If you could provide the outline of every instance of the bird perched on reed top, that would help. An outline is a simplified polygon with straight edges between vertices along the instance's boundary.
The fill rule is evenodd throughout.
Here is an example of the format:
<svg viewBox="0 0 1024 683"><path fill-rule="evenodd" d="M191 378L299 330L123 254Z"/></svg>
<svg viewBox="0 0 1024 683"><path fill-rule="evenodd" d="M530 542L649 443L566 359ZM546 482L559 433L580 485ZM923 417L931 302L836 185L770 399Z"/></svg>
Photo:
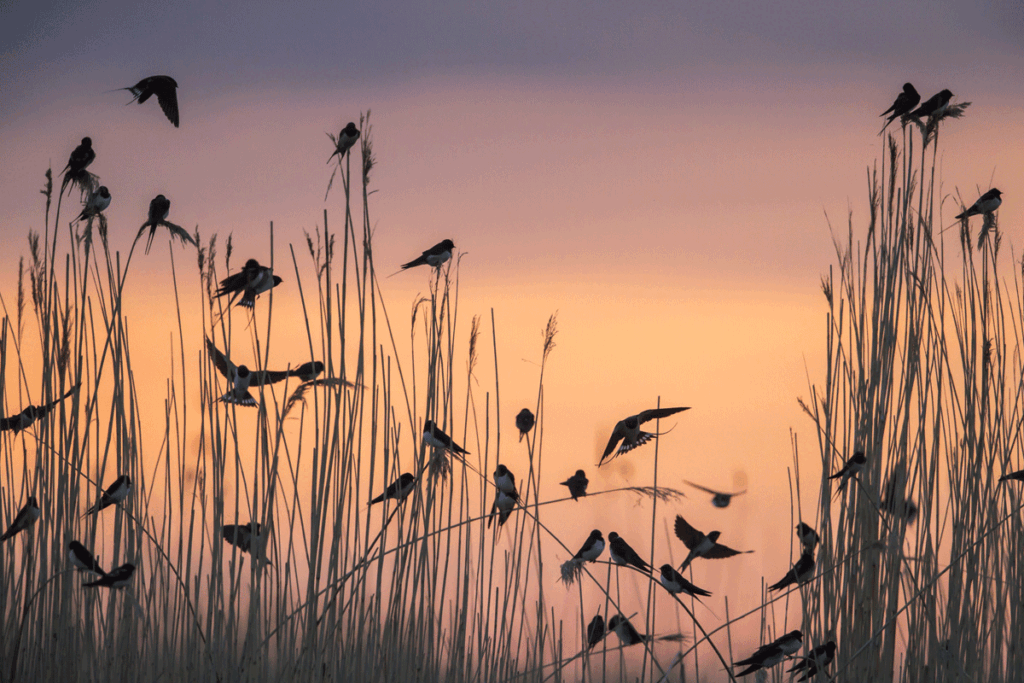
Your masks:
<svg viewBox="0 0 1024 683"><path fill-rule="evenodd" d="M98 215L109 207L112 198L107 186L101 186L90 194L85 205L76 220L80 221Z"/></svg>
<svg viewBox="0 0 1024 683"><path fill-rule="evenodd" d="M421 256L413 260L402 265L400 269L404 270L423 265L428 265L434 268L438 268L446 262L450 260L455 246L451 239L446 239L421 253Z"/></svg>
<svg viewBox="0 0 1024 683"><path fill-rule="evenodd" d="M221 281L215 297L230 295L229 307L240 294L241 298L237 305L252 309L254 308L256 298L261 294L268 291L282 282L281 277L274 275L270 267L260 265L256 259L248 259L244 265L241 271L227 277Z"/></svg>
<svg viewBox="0 0 1024 683"><path fill-rule="evenodd" d="M935 117L940 115L945 112L950 102L953 95L948 89L944 89L924 102L921 106L905 115L908 118L914 118Z"/></svg>
<svg viewBox="0 0 1024 683"><path fill-rule="evenodd" d="M527 408L524 408L517 414L515 423L520 433L519 439L520 443L524 437L532 430L535 424L535 417L531 411Z"/></svg>
<svg viewBox="0 0 1024 683"><path fill-rule="evenodd" d="M337 155L339 163L343 159L345 155L354 145L360 137L360 132L354 122L349 122L339 133L336 142L336 149L329 158L327 163L330 163Z"/></svg>
<svg viewBox="0 0 1024 683"><path fill-rule="evenodd" d="M157 75L144 78L134 85L117 90L129 90L134 97L128 104L135 102L142 104L152 96L156 96L158 103L166 117L175 127L179 127L179 113L176 92L178 85L174 79L165 75Z"/></svg>
<svg viewBox="0 0 1024 683"><path fill-rule="evenodd" d="M167 220L170 207L170 200L160 194L151 200L147 220L141 225L135 241L141 238L147 228L150 228L145 251L148 255L158 227L166 227L173 237L180 239L184 243L188 243L197 247L198 243L188 232L181 227Z"/></svg>
<svg viewBox="0 0 1024 683"><path fill-rule="evenodd" d="M882 118L891 113L891 114L879 134L880 135L894 120L907 114L917 106L920 101L921 97L912 84L908 83L904 83L903 90L896 98L892 106L880 115Z"/></svg>
<svg viewBox="0 0 1024 683"><path fill-rule="evenodd" d="M599 467L612 459L644 444L657 437L655 433L641 431L640 426L652 420L664 418L690 409L688 406L671 408L649 409L621 420L616 424L603 454L598 464ZM616 453L615 450L621 440L621 445Z"/></svg>
<svg viewBox="0 0 1024 683"><path fill-rule="evenodd" d="M67 164L63 171L62 192L71 183L75 183L84 189L90 189L91 182L85 170L96 158L96 154L92 146L92 141L90 137L83 137L81 142L71 153Z"/></svg>
<svg viewBox="0 0 1024 683"><path fill-rule="evenodd" d="M990 214L1000 207L1001 203L1001 191L994 188L986 192L970 207L956 216L955 219L964 219L975 215Z"/></svg>

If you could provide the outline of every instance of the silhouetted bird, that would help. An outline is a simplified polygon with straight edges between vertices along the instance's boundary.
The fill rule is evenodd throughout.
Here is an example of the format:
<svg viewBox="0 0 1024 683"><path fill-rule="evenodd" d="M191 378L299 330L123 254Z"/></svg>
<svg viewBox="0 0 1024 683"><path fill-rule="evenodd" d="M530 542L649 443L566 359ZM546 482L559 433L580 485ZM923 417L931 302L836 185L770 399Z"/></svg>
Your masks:
<svg viewBox="0 0 1024 683"><path fill-rule="evenodd" d="M749 553L753 551L738 551L716 542L721 532L713 531L705 535L687 523L685 519L677 514L675 522L675 532L677 536L690 551L687 557L682 564L679 571L683 571L694 558L701 557L708 559L721 559L744 553Z"/></svg>
<svg viewBox="0 0 1024 683"><path fill-rule="evenodd" d="M381 502L387 499L391 499L401 503L414 489L416 482L416 476L410 473L403 473L398 479L388 486L384 493L381 494L370 501L369 506Z"/></svg>
<svg viewBox="0 0 1024 683"><path fill-rule="evenodd" d="M787 574L779 581L769 587L769 590L780 590L794 584L801 585L809 581L813 578L815 570L815 560L813 552L805 551Z"/></svg>
<svg viewBox="0 0 1024 683"><path fill-rule="evenodd" d="M796 531L798 539L805 550L813 551L820 540L818 533L810 526L801 521L796 527Z"/></svg>
<svg viewBox="0 0 1024 683"><path fill-rule="evenodd" d="M8 528L0 537L0 543L1 543L23 531L35 523L41 517L41 510L35 497L29 496L25 505L21 508Z"/></svg>
<svg viewBox="0 0 1024 683"><path fill-rule="evenodd" d="M303 382L313 381L317 376L323 372L324 368L323 362L318 361L304 363L296 368L288 371L289 376L297 377Z"/></svg>
<svg viewBox="0 0 1024 683"><path fill-rule="evenodd" d="M141 225L135 241L141 238L147 227L150 229L147 241L146 251L148 255L158 227L165 227L170 231L171 236L198 247L196 240L183 228L166 220L169 214L170 202L164 195L160 194L151 200L147 220Z"/></svg>
<svg viewBox="0 0 1024 683"><path fill-rule="evenodd" d="M512 496L499 489L496 491L496 495L492 510L489 516L487 525L489 529L495 515L498 515L498 523L499 529L506 522L515 506L517 500Z"/></svg>
<svg viewBox="0 0 1024 683"><path fill-rule="evenodd" d="M953 94L948 89L944 89L924 102L919 108L905 115L908 118L915 118L934 117L944 113L949 104Z"/></svg>
<svg viewBox="0 0 1024 683"><path fill-rule="evenodd" d="M524 408L517 414L515 422L520 434L519 439L520 443L524 437L532 430L535 424L535 418L532 412L528 408Z"/></svg>
<svg viewBox="0 0 1024 683"><path fill-rule="evenodd" d="M10 430L16 433L30 426L36 421L46 416L62 401L70 396L77 390L79 385L75 384L69 391L59 398L50 403L39 406L29 406L20 413L16 415L0 419L0 431L5 431Z"/></svg>
<svg viewBox="0 0 1024 683"><path fill-rule="evenodd" d="M401 269L404 270L422 265L428 265L434 268L438 268L446 262L450 260L455 246L451 239L446 239L421 253L421 256L401 266Z"/></svg>
<svg viewBox="0 0 1024 683"><path fill-rule="evenodd" d="M123 502L131 492L132 484L129 475L121 475L102 493L100 499L88 510L83 515L83 517L96 513L112 505Z"/></svg>
<svg viewBox="0 0 1024 683"><path fill-rule="evenodd" d="M613 615L608 623L608 630L615 632L623 646L628 646L650 641L653 639L650 635L641 634L633 627L629 620L621 615Z"/></svg>
<svg viewBox="0 0 1024 683"><path fill-rule="evenodd" d="M514 474L503 464L499 464L493 474L494 481L496 488L512 497L515 502L519 502L519 496L516 487Z"/></svg>
<svg viewBox="0 0 1024 683"><path fill-rule="evenodd" d="M583 469L579 469L573 476L560 484L568 487L570 494L575 501L580 497L586 496L587 489L589 482Z"/></svg>
<svg viewBox="0 0 1024 683"><path fill-rule="evenodd" d="M606 634L604 618L598 613L591 621L587 628L587 650L591 650L595 646L603 640Z"/></svg>
<svg viewBox="0 0 1024 683"><path fill-rule="evenodd" d="M65 178L77 175L87 168L96 158L96 154L92 146L92 140L88 137L84 137L81 141L80 145L75 148L70 155L68 163L62 172L65 174Z"/></svg>
<svg viewBox="0 0 1024 683"><path fill-rule="evenodd" d="M999 482L1015 480L1016 481L1024 481L1024 470L1020 470L1015 472L1009 473L1000 477Z"/></svg>
<svg viewBox="0 0 1024 683"><path fill-rule="evenodd" d="M882 118L891 113L879 135L897 118L904 116L910 112L917 106L920 101L921 97L912 84L908 83L904 83L903 90L896 98L892 106L880 115Z"/></svg>
<svg viewBox="0 0 1024 683"><path fill-rule="evenodd" d="M1000 190L993 188L986 192L970 207L955 217L957 219L964 219L975 215L990 214L1000 207L1002 202Z"/></svg>
<svg viewBox="0 0 1024 683"><path fill-rule="evenodd" d="M251 371L244 365L235 366L207 337L206 342L208 352L216 368L229 382L231 389L218 399L221 401L254 408L258 403L249 391L249 387L257 387L279 382L287 378L289 373L285 371Z"/></svg>
<svg viewBox="0 0 1024 683"><path fill-rule="evenodd" d="M337 140L337 145L335 151L329 158L327 163L331 162L337 155L339 162L343 159L345 155L354 145L360 137L360 132L354 122L349 122L339 133Z"/></svg>
<svg viewBox="0 0 1024 683"><path fill-rule="evenodd" d="M615 563L623 566L630 565L635 567L645 572L649 572L651 568L631 547L630 545L615 532L611 532L608 537L609 541L609 551L612 559Z"/></svg>
<svg viewBox="0 0 1024 683"><path fill-rule="evenodd" d="M828 668L834 659L837 647L835 641L830 641L825 644L812 649L806 656L799 658L797 662L788 672L795 673L803 672L803 676L795 680L802 681L809 680L821 672Z"/></svg>
<svg viewBox="0 0 1024 683"><path fill-rule="evenodd" d="M600 530L594 529L590 535L573 559L581 562L595 562L602 553L605 547L605 542Z"/></svg>
<svg viewBox="0 0 1024 683"><path fill-rule="evenodd" d="M282 282L281 277L274 275L270 267L260 265L256 259L248 259L240 272L231 275L223 279L215 295L218 298L223 296L230 295L229 306L234 303L236 298L242 296L237 305L252 309L254 308L256 298L261 294L268 291Z"/></svg>
<svg viewBox="0 0 1024 683"><path fill-rule="evenodd" d="M657 437L657 434L639 430L640 426L649 421L656 419L660 419L691 409L688 407L650 409L624 419L618 422L614 428L606 448L598 464L599 468L606 460L610 460L644 444ZM614 456L608 458L615 450L620 441L622 442Z"/></svg>
<svg viewBox="0 0 1024 683"><path fill-rule="evenodd" d="M76 220L83 220L99 214L107 208L108 208L111 202L111 196L106 186L101 186L90 194L86 203L82 211Z"/></svg>
<svg viewBox="0 0 1024 683"><path fill-rule="evenodd" d="M226 542L237 547L244 552L249 553L257 561L268 565L272 564L265 558L263 551L263 545L262 526L254 521L244 525L223 525L222 530L222 536Z"/></svg>
<svg viewBox="0 0 1024 683"><path fill-rule="evenodd" d="M853 456L849 458L841 469L835 474L830 476L829 479L842 478L837 490L837 495L844 489L849 479L860 473L863 469L867 461L866 457L863 451L856 451Z"/></svg>
<svg viewBox="0 0 1024 683"><path fill-rule="evenodd" d="M76 540L71 540L68 545L68 553L69 559L74 567L80 571L90 572L98 576L103 576L107 573L100 566L98 561L89 550Z"/></svg>
<svg viewBox="0 0 1024 683"><path fill-rule="evenodd" d="M470 453L456 443L430 420L426 420L424 424L423 442L435 448L446 450L456 455L465 455Z"/></svg>
<svg viewBox="0 0 1024 683"><path fill-rule="evenodd" d="M745 494L747 490L731 493L721 492L684 480L684 482L693 487L713 495L712 501L712 505L718 508L724 508L729 506L732 497Z"/></svg>
<svg viewBox="0 0 1024 683"><path fill-rule="evenodd" d="M673 594L685 593L695 597L702 596L711 596L711 593L694 585L677 572L671 564L663 564L661 568L660 582L665 587L667 591Z"/></svg>
<svg viewBox="0 0 1024 683"><path fill-rule="evenodd" d="M136 102L142 104L155 95L164 114L175 127L179 127L179 113L176 92L178 85L174 79L165 75L159 75L144 78L134 85L121 89L130 91L133 96L132 101L128 103Z"/></svg>
<svg viewBox="0 0 1024 683"><path fill-rule="evenodd" d="M736 676L744 676L763 668L768 668L776 665L799 650L802 645L802 631L796 630L790 632L771 643L761 646L749 657L734 663L733 667L748 666L744 671L739 672Z"/></svg>
<svg viewBox="0 0 1024 683"><path fill-rule="evenodd" d="M127 563L112 570L95 581L83 584L86 587L106 587L116 589L127 587L131 582L135 567L132 563Z"/></svg>

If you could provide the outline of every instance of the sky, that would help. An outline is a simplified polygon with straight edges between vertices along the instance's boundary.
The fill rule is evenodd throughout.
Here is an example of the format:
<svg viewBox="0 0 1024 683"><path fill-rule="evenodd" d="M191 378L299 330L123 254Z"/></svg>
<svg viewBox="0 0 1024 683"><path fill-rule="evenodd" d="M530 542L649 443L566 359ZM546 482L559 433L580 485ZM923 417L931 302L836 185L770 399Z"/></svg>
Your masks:
<svg viewBox="0 0 1024 683"><path fill-rule="evenodd" d="M696 582L710 590L780 578L790 559L766 543L788 520L792 429L800 443L805 482L817 482L815 435L795 402L823 377L825 308L819 281L836 259L831 226L844 235L848 214L862 231L867 209L867 171L882 157L881 114L908 79L927 97L945 87L973 107L943 130L939 163L945 193L971 201L991 186L1003 189L1007 245L1019 256L1024 127L1024 8L1019 3L781 2L333 3L1 2L0 24L0 233L10 247L0 254L0 295L11 302L27 230L42 227L41 187L47 163L59 170L81 137L90 135L98 154L92 167L115 196L109 212L115 246L126 252L153 196L161 192L172 200L170 221L237 240L264 261L273 220L278 259L309 230L340 219L338 189L325 201L331 133L370 109L377 159L371 201L378 269L388 274L446 236L463 252L460 305L467 314L496 312L506 421L535 400L541 329L556 310L561 331L545 380L548 420L545 442L567 476L580 465L591 470L615 421L656 403L694 406L661 441L675 462L661 474L681 488L683 478L726 489L741 481L751 490L725 511L713 511L694 490L682 509L757 552ZM177 79L182 127L174 130L154 103L127 107L128 92L107 92L157 73ZM152 287L125 310L144 319L169 272L168 247L158 239L139 284ZM590 477L604 486L647 483L650 455L641 450ZM427 273L414 271L381 281L386 303L402 313L427 286ZM595 507L562 529L569 539L621 519L621 511ZM294 293L281 292L278 306L294 304ZM756 602L756 589L737 598ZM154 363L154 382L166 366Z"/></svg>

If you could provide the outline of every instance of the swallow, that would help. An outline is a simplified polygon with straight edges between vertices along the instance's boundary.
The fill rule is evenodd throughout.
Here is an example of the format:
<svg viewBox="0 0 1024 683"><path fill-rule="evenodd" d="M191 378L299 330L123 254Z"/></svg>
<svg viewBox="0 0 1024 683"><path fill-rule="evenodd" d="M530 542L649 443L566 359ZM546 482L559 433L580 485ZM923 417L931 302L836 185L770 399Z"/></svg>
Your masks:
<svg viewBox="0 0 1024 683"><path fill-rule="evenodd" d="M835 474L830 476L829 479L842 478L837 490L837 494L844 489L849 479L861 472L867 461L866 457L863 451L856 451L847 461L841 470Z"/></svg>
<svg viewBox="0 0 1024 683"><path fill-rule="evenodd" d="M535 417L531 411L527 408L523 408L517 415L515 421L516 426L520 432L519 439L520 442L533 428L535 424Z"/></svg>
<svg viewBox="0 0 1024 683"><path fill-rule="evenodd" d="M26 408L20 413L16 415L4 418L0 418L0 431L6 431L10 430L16 433L30 426L36 421L46 416L62 401L70 396L78 389L79 385L76 384L64 395L50 403L39 406L30 406Z"/></svg>
<svg viewBox="0 0 1024 683"><path fill-rule="evenodd" d="M915 108L920 101L921 97L912 84L906 82L903 87L903 91L897 96L892 106L880 115L882 118L891 113L891 114L879 134L880 135L894 120L907 114Z"/></svg>
<svg viewBox="0 0 1024 683"><path fill-rule="evenodd" d="M423 252L421 256L401 266L401 270L404 270L426 264L434 268L438 268L446 262L450 260L455 246L451 239L446 239Z"/></svg>
<svg viewBox="0 0 1024 683"><path fill-rule="evenodd" d="M76 540L71 540L68 545L68 556L72 564L77 570L82 571L89 572L101 577L107 575L99 564L98 560L92 555L92 553Z"/></svg>
<svg viewBox="0 0 1024 683"><path fill-rule="evenodd" d="M220 397L220 401L254 408L258 403L249 391L250 387L263 386L285 380L288 375L288 371L251 371L244 365L235 365L218 349L208 337L206 341L208 352L215 366L231 385L229 391Z"/></svg>
<svg viewBox="0 0 1024 683"><path fill-rule="evenodd" d="M993 188L986 192L970 207L955 217L957 219L964 219L975 215L990 214L994 212L1002 203L1000 190Z"/></svg>
<svg viewBox="0 0 1024 683"><path fill-rule="evenodd" d="M587 650L590 650L604 639L606 634L604 618L598 613L591 621L587 628Z"/></svg>
<svg viewBox="0 0 1024 683"><path fill-rule="evenodd" d="M360 131L356 126L354 122L350 122L338 133L336 149L328 160L328 164L333 160L335 156L338 156L339 163L345 155L354 145L360 137Z"/></svg>
<svg viewBox="0 0 1024 683"><path fill-rule="evenodd" d="M615 632L623 646L628 646L651 641L653 638L648 635L640 634L632 625L627 618L617 614L612 616L608 623L608 630Z"/></svg>
<svg viewBox="0 0 1024 683"><path fill-rule="evenodd" d="M416 476L410 473L403 473L400 477L388 486L384 493L381 494L370 501L369 505L373 505L387 499L391 499L401 503L414 489L416 482Z"/></svg>
<svg viewBox="0 0 1024 683"><path fill-rule="evenodd" d="M600 530L595 529L591 533L588 538L573 559L580 563L585 562L595 562L602 553L605 547L605 542Z"/></svg>
<svg viewBox="0 0 1024 683"><path fill-rule="evenodd" d="M198 247L196 240L183 228L166 220L169 214L170 200L160 193L151 200L146 221L141 225L135 241L141 238L147 228L151 229L147 240L146 252L148 255L158 227L167 227L172 237L176 237L194 246Z"/></svg>
<svg viewBox="0 0 1024 683"><path fill-rule="evenodd" d="M800 658L788 672L793 673L803 672L803 676L795 680L802 681L815 677L820 671L827 669L834 659L837 647L835 641L830 641L813 649L810 653L804 657Z"/></svg>
<svg viewBox="0 0 1024 683"><path fill-rule="evenodd" d="M446 450L451 452L456 455L466 455L470 453L456 443L430 420L425 420L423 438L424 443L434 448Z"/></svg>
<svg viewBox="0 0 1024 683"><path fill-rule="evenodd" d="M797 537L805 551L813 551L820 540L818 533L810 526L801 521L796 527Z"/></svg>
<svg viewBox="0 0 1024 683"><path fill-rule="evenodd" d="M130 584L136 566L131 563L127 563L110 571L95 581L83 584L86 587L106 587L114 589L124 588Z"/></svg>
<svg viewBox="0 0 1024 683"><path fill-rule="evenodd" d="M71 177L78 175L88 167L96 158L96 154L92 146L92 141L90 137L85 137L81 140L81 144L74 149L69 158L68 164L62 172L65 176L65 185Z"/></svg>
<svg viewBox="0 0 1024 683"><path fill-rule="evenodd" d="M691 482L684 480L685 483L697 489L713 495L712 502L713 507L724 508L729 506L732 497L745 494L746 490L738 492L732 493L719 492Z"/></svg>
<svg viewBox="0 0 1024 683"><path fill-rule="evenodd" d="M128 475L121 475L103 492L99 500L88 510L83 515L83 517L96 513L112 505L123 502L131 492L132 484Z"/></svg>
<svg viewBox="0 0 1024 683"><path fill-rule="evenodd" d="M226 295L230 295L229 306L241 295L241 299L237 305L252 309L255 304L255 300L258 295L267 291L280 284L283 280L274 274L270 267L260 265L256 259L248 259L241 271L227 277L221 281L215 297L219 298Z"/></svg>
<svg viewBox="0 0 1024 683"><path fill-rule="evenodd" d="M679 571L683 571L694 558L701 557L708 559L721 559L744 553L749 553L753 551L738 551L718 543L717 539L721 536L719 531L713 531L705 535L688 524L685 519L677 514L675 522L675 531L676 535L690 551L687 557L682 564Z"/></svg>
<svg viewBox="0 0 1024 683"><path fill-rule="evenodd" d="M109 207L112 198L108 189L106 186L101 186L90 194L82 211L76 220L80 221L97 215Z"/></svg>
<svg viewBox="0 0 1024 683"><path fill-rule="evenodd" d="M1019 471L1013 472L1002 476L998 481L1000 482L1013 480L1016 481L1024 481L1024 469Z"/></svg>
<svg viewBox="0 0 1024 683"><path fill-rule="evenodd" d="M224 541L237 547L244 552L248 553L255 558L262 553L262 549L259 545L262 538L262 527L260 523L251 522L244 525L224 525L222 528L222 534ZM264 562L271 564L264 558L259 558ZM255 538L256 544L252 543Z"/></svg>
<svg viewBox="0 0 1024 683"><path fill-rule="evenodd" d="M559 485L567 486L574 501L581 497L586 496L587 489L589 482L583 469L578 469L575 474Z"/></svg>
<svg viewBox="0 0 1024 683"><path fill-rule="evenodd" d="M929 99L918 108L905 115L906 118L915 118L934 117L944 113L949 104L953 94L947 88L940 92Z"/></svg>
<svg viewBox="0 0 1024 683"><path fill-rule="evenodd" d="M647 410L619 421L614 428L606 448L599 462L598 467L614 458L642 445L655 438L658 434L641 431L639 426L651 420L664 418L689 409L689 407L678 407ZM611 455L621 440L622 443L615 455L610 458Z"/></svg>
<svg viewBox="0 0 1024 683"><path fill-rule="evenodd" d="M495 484L498 490L507 494L517 503L520 499L516 488L514 475L503 464L499 464L493 474Z"/></svg>
<svg viewBox="0 0 1024 683"><path fill-rule="evenodd" d="M21 508L8 528L3 535L0 535L0 543L1 543L25 530L36 522L41 515L41 510L35 497L29 496L25 505Z"/></svg>
<svg viewBox="0 0 1024 683"><path fill-rule="evenodd" d="M694 585L677 572L671 564L663 564L661 568L660 582L670 594L674 594L685 593L695 597L703 596L707 597L712 595L711 593Z"/></svg>
<svg viewBox="0 0 1024 683"><path fill-rule="evenodd" d="M813 578L815 570L815 559L813 553L805 550L801 556L791 569L781 580L769 587L771 591L783 589L794 584L803 585Z"/></svg>
<svg viewBox="0 0 1024 683"><path fill-rule="evenodd" d="M155 95L159 105L167 118L175 127L179 127L179 115L176 91L178 85L174 79L165 75L158 75L144 78L134 85L117 90L129 90L134 97L128 104L135 102L142 104Z"/></svg>
<svg viewBox="0 0 1024 683"><path fill-rule="evenodd" d="M789 655L798 651L802 645L802 631L796 630L786 634L775 641L760 647L749 657L734 663L734 667L749 665L749 668L737 674L737 676L743 676L763 668L768 668L781 662Z"/></svg>
<svg viewBox="0 0 1024 683"><path fill-rule="evenodd" d="M645 572L651 571L651 567L615 532L611 532L608 537L609 541L609 550L612 560L617 564L624 566L631 565Z"/></svg>
<svg viewBox="0 0 1024 683"><path fill-rule="evenodd" d="M305 363L287 372L289 376L297 377L303 382L309 382L315 380L317 376L323 372L324 368L323 362L319 361L315 361Z"/></svg>
<svg viewBox="0 0 1024 683"><path fill-rule="evenodd" d="M496 513L498 516L498 527L502 527L509 517L516 504L516 499L510 495L499 489L496 493L495 501L488 519L487 526L489 529Z"/></svg>

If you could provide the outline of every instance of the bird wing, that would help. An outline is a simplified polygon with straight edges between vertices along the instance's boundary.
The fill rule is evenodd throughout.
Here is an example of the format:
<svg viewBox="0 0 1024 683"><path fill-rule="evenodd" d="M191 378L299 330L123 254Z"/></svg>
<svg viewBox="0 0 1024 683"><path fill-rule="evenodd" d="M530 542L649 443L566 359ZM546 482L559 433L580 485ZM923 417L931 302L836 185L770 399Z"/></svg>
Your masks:
<svg viewBox="0 0 1024 683"><path fill-rule="evenodd" d="M684 483L685 483L695 488L716 496L720 496L724 495L726 496L739 495L737 494L725 493L714 490L694 483L684 479Z"/></svg>
<svg viewBox="0 0 1024 683"><path fill-rule="evenodd" d="M21 413L1 419L0 420L0 431L5 431L14 429L21 423Z"/></svg>
<svg viewBox="0 0 1024 683"><path fill-rule="evenodd" d="M690 407L677 407L673 408L650 409L642 412L637 415L638 423L643 424L654 419L661 419L690 409Z"/></svg>
<svg viewBox="0 0 1024 683"><path fill-rule="evenodd" d="M263 386L285 380L291 374L287 371L272 371L267 370L263 371L251 372L249 386Z"/></svg>
<svg viewBox="0 0 1024 683"><path fill-rule="evenodd" d="M158 102L164 114L172 123L175 127L179 127L179 117L178 104L175 89L174 87L169 86L165 88L161 87L156 92Z"/></svg>
<svg viewBox="0 0 1024 683"><path fill-rule="evenodd" d="M677 514L675 522L675 532L677 537L685 544L687 548L691 549L696 546L703 536L703 534L694 528L682 517Z"/></svg>
<svg viewBox="0 0 1024 683"><path fill-rule="evenodd" d="M733 556L739 554L749 553L753 551L739 551L717 543L702 557L709 559L721 559Z"/></svg>
<svg viewBox="0 0 1024 683"><path fill-rule="evenodd" d="M211 340L207 337L206 341L208 352L212 359L216 368L220 371L223 376L229 380L234 378L236 371L236 366L222 353L217 349Z"/></svg>
<svg viewBox="0 0 1024 683"><path fill-rule="evenodd" d="M607 446L599 462L598 466L604 463L608 456L612 454L618 444L626 434L625 420L620 420L616 425L611 435Z"/></svg>

